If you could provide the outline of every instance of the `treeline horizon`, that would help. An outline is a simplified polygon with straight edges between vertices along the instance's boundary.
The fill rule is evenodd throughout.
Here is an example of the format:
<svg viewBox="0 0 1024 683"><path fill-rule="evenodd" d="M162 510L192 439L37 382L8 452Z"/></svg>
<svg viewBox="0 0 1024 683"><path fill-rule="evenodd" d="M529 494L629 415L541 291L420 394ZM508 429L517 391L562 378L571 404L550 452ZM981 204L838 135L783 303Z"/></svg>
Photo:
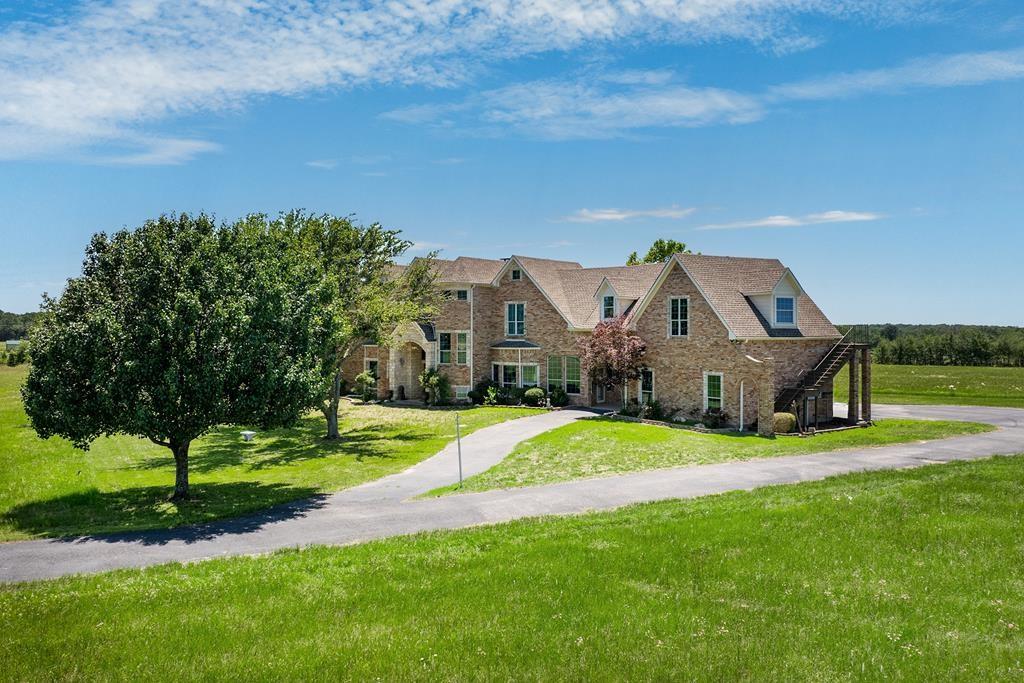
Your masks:
<svg viewBox="0 0 1024 683"><path fill-rule="evenodd" d="M843 334L849 332L850 341L865 342L871 344L873 361L880 364L907 365L930 365L1024 367L1024 327L962 324L911 324L886 323L878 324L836 325Z"/></svg>

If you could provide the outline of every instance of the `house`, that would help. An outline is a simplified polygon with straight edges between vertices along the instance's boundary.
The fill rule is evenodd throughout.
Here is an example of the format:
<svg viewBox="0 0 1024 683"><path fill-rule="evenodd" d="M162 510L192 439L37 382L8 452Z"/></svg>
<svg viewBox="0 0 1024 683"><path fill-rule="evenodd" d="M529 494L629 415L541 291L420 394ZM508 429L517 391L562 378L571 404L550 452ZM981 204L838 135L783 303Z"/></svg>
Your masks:
<svg viewBox="0 0 1024 683"><path fill-rule="evenodd" d="M423 397L417 379L423 368L437 368L448 376L457 400L464 400L477 382L490 378L506 386L564 387L572 404L617 407L624 398L619 392L591 381L579 360L578 341L603 320L621 316L647 342L646 366L641 378L624 388L626 400L654 401L688 416L717 408L729 414L731 426L771 434L774 411L794 409L803 427L833 420L832 379L846 363L852 366L849 420L870 419L870 391L858 392L859 384L870 387L870 360L865 346L847 342L805 291L793 273L778 260L678 254L665 263L587 269L577 262L518 256L501 259L460 258L432 260L439 285L450 293L434 320L400 326L387 348L369 344L346 360L342 375L350 380L365 369L377 374L379 395L413 399Z"/></svg>

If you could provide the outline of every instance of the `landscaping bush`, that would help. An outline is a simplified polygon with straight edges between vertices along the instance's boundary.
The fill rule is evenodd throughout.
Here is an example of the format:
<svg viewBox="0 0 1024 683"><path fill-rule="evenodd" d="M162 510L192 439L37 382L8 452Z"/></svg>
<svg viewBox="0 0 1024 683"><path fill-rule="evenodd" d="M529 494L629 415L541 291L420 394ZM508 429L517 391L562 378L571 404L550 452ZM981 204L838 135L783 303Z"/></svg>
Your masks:
<svg viewBox="0 0 1024 683"><path fill-rule="evenodd" d="M628 417L642 417L643 411L643 407L635 400L630 400L625 407L620 408L619 414Z"/></svg>
<svg viewBox="0 0 1024 683"><path fill-rule="evenodd" d="M426 369L419 375L419 382L425 393L425 402L429 405L437 406L448 405L451 397L451 386L448 377L444 374L440 373L435 369Z"/></svg>
<svg viewBox="0 0 1024 683"><path fill-rule="evenodd" d="M550 393L549 398L552 406L557 407L563 407L569 404L569 396L563 388L559 387L555 387Z"/></svg>
<svg viewBox="0 0 1024 683"><path fill-rule="evenodd" d="M355 381L359 394L364 402L368 402L374 399L376 395L376 379L373 374L368 371L365 371L356 376Z"/></svg>
<svg viewBox="0 0 1024 683"><path fill-rule="evenodd" d="M475 405L481 405L484 401L484 394L476 390L470 390L467 394L467 396L471 402Z"/></svg>
<svg viewBox="0 0 1024 683"><path fill-rule="evenodd" d="M729 415L726 411L719 409L709 409L704 411L701 417L701 421L708 429L718 429L727 426L730 419Z"/></svg>
<svg viewBox="0 0 1024 683"><path fill-rule="evenodd" d="M543 404L546 395L544 389L537 387L528 388L524 393L523 398L525 405L537 407Z"/></svg>
<svg viewBox="0 0 1024 683"><path fill-rule="evenodd" d="M491 406L499 405L499 389L495 386L490 386L486 388L483 402L484 405Z"/></svg>
<svg viewBox="0 0 1024 683"><path fill-rule="evenodd" d="M797 429L797 417L793 413L783 412L773 414L773 429L775 433L794 433Z"/></svg>
<svg viewBox="0 0 1024 683"><path fill-rule="evenodd" d="M668 417L673 411L666 409L658 400L653 400L643 405L643 417L654 420L662 421L667 420Z"/></svg>

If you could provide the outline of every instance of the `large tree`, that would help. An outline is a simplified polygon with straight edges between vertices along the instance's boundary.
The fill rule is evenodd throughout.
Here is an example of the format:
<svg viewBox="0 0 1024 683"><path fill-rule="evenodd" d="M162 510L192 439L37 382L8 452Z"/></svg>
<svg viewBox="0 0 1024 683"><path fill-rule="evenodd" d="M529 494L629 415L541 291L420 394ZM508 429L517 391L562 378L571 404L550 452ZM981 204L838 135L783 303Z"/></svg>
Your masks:
<svg viewBox="0 0 1024 683"><path fill-rule="evenodd" d="M598 323L592 334L582 337L579 343L581 363L593 380L608 387L623 387L628 381L639 378L644 365L644 358L646 351L646 344L638 334L629 328L623 315L618 317ZM622 392L623 406L625 406L625 392Z"/></svg>
<svg viewBox="0 0 1024 683"><path fill-rule="evenodd" d="M675 253L691 253L686 244L670 239L659 239L655 240L645 256L641 261L636 251L632 252L627 259L627 265L635 265L667 262Z"/></svg>
<svg viewBox="0 0 1024 683"><path fill-rule="evenodd" d="M152 220L137 229L95 235L87 249L81 276L69 280L63 294L57 299L45 297L42 317L30 337L34 361L22 393L30 422L41 437L63 436L84 450L98 436L120 433L140 436L172 451L176 469L174 499L189 498L188 462L190 443L220 424L253 424L265 429L291 424L318 402L321 384L320 355L330 328L322 314L332 297L315 266L301 260L292 245L294 236L276 226L246 220L230 226L218 226L210 217L180 214Z"/></svg>
<svg viewBox="0 0 1024 683"><path fill-rule="evenodd" d="M412 243L400 237L400 231L387 229L376 223L367 226L359 225L349 218L326 214L316 215L294 210L278 220L286 229L297 234L301 257L316 265L321 277L328 285L332 295L328 316L332 321L332 338L322 350L321 368L324 385L320 407L327 421L327 439L339 438L338 416L342 382L341 369L343 360L369 340L387 347L394 329L401 323L426 319L435 311L442 294L434 287L434 275L429 259L415 259L406 267L396 267L395 260L407 252Z"/></svg>

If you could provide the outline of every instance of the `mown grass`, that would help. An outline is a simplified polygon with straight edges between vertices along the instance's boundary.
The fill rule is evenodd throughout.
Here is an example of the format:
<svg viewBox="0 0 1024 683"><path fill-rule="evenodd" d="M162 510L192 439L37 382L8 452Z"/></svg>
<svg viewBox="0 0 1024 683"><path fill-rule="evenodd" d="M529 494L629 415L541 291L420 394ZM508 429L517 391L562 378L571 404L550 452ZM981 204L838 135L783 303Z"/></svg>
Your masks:
<svg viewBox="0 0 1024 683"><path fill-rule="evenodd" d="M872 364L872 398L875 403L908 404L938 404L996 406L1024 408L1024 368L886 365ZM848 395L848 366L834 380L834 399L846 402Z"/></svg>
<svg viewBox="0 0 1024 683"><path fill-rule="evenodd" d="M437 489L427 495L437 495L526 486L645 470L865 447L938 439L957 435L974 434L994 430L992 426L978 423L947 421L879 420L874 427L820 434L809 438L788 437L764 438L751 433L705 434L638 423L621 422L605 418L593 418L566 425L521 443L505 460L486 471L465 480L463 487L450 486Z"/></svg>
<svg viewBox="0 0 1024 683"><path fill-rule="evenodd" d="M437 452L454 437L453 412L342 403L340 441L324 441L325 422L320 414L308 417L294 428L262 433L251 443L242 442L238 428L221 428L192 444L190 473L195 500L177 505L168 500L174 481L173 461L168 450L141 439L123 436L97 439L88 452L78 451L62 438L39 439L26 420L18 391L27 369L0 367L0 541L42 536L71 535L168 527L240 515L281 503L353 486L403 469ZM511 408L474 408L460 411L463 433L536 412Z"/></svg>
<svg viewBox="0 0 1024 683"><path fill-rule="evenodd" d="M0 658L5 678L13 680L621 680L1020 680L1024 675L1024 506L1024 457L1001 458L912 470L849 475L823 481L631 507L620 511L398 538L345 548L323 548L138 570L0 589Z"/></svg>

